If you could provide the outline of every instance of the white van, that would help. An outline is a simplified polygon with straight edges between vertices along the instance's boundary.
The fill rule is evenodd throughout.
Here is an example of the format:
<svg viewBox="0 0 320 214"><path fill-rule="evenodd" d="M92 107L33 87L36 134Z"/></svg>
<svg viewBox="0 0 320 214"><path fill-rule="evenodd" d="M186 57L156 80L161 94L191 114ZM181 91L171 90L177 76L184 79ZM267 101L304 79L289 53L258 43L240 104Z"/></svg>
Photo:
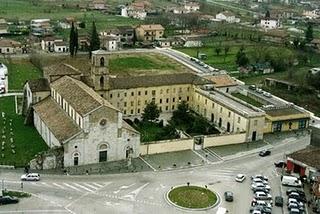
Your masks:
<svg viewBox="0 0 320 214"><path fill-rule="evenodd" d="M227 209L223 207L219 207L216 213L217 214L227 214L228 212L228 210Z"/></svg>
<svg viewBox="0 0 320 214"><path fill-rule="evenodd" d="M282 185L285 186L301 187L302 186L301 181L297 178L293 176L282 176L281 181Z"/></svg>

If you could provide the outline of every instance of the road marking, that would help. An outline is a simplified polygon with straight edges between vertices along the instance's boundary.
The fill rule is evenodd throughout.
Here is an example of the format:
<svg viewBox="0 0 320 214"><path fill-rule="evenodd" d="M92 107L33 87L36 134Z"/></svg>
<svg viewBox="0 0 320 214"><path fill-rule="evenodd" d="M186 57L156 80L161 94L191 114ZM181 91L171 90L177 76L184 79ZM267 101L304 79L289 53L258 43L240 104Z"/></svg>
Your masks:
<svg viewBox="0 0 320 214"><path fill-rule="evenodd" d="M93 182L92 184L100 188L101 188L103 187L104 186L97 183Z"/></svg>
<svg viewBox="0 0 320 214"><path fill-rule="evenodd" d="M140 193L140 191L146 187L149 183L147 183L145 184L133 191L126 195L121 197L121 198L128 199L132 201L134 201L139 193Z"/></svg>
<svg viewBox="0 0 320 214"><path fill-rule="evenodd" d="M52 186L44 182L41 182L42 185L52 188Z"/></svg>
<svg viewBox="0 0 320 214"><path fill-rule="evenodd" d="M85 190L90 192L94 192L94 191L88 188L77 183L72 183L75 185L83 189L85 189Z"/></svg>
<svg viewBox="0 0 320 214"><path fill-rule="evenodd" d="M124 186L126 185L120 187L120 189L127 189L135 185L135 183L132 184L128 186Z"/></svg>
<svg viewBox="0 0 320 214"><path fill-rule="evenodd" d="M150 167L153 171L157 171L154 167L145 160L140 156L139 157L140 159Z"/></svg>
<svg viewBox="0 0 320 214"><path fill-rule="evenodd" d="M66 188L61 185L56 183L51 183L54 185L62 189L64 189Z"/></svg>
<svg viewBox="0 0 320 214"><path fill-rule="evenodd" d="M83 192L83 191L67 183L63 183L64 185L68 187L78 191Z"/></svg>
<svg viewBox="0 0 320 214"><path fill-rule="evenodd" d="M69 211L64 209L60 209L58 210L20 210L8 211L10 210L6 211L0 211L0 213L54 213L69 212Z"/></svg>
<svg viewBox="0 0 320 214"><path fill-rule="evenodd" d="M93 189L98 190L99 188L90 184L86 183L82 183L85 185Z"/></svg>

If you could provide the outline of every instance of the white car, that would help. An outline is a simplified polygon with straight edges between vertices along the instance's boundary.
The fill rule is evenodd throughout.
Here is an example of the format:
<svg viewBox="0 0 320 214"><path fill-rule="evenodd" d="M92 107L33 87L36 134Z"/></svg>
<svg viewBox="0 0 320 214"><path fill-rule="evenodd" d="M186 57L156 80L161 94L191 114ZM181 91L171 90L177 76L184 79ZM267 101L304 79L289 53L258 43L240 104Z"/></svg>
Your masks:
<svg viewBox="0 0 320 214"><path fill-rule="evenodd" d="M266 185L268 185L268 181L265 180L260 178L253 178L252 181L252 183L262 183Z"/></svg>
<svg viewBox="0 0 320 214"><path fill-rule="evenodd" d="M256 192L254 198L258 200L268 200L272 199L272 198L271 194L263 192Z"/></svg>
<svg viewBox="0 0 320 214"><path fill-rule="evenodd" d="M273 96L271 94L267 92L263 92L263 95L266 97L271 98Z"/></svg>
<svg viewBox="0 0 320 214"><path fill-rule="evenodd" d="M262 183L253 183L251 186L251 187L253 190L257 188L261 188L262 187L268 190L269 190L272 188L268 185L266 185Z"/></svg>
<svg viewBox="0 0 320 214"><path fill-rule="evenodd" d="M257 175L251 176L251 179L257 178L264 179L262 180L268 181L268 177L266 176L264 176L260 174L255 174Z"/></svg>
<svg viewBox="0 0 320 214"><path fill-rule="evenodd" d="M271 203L265 202L267 201L258 200L253 202L253 206L260 206L272 208L272 207Z"/></svg>
<svg viewBox="0 0 320 214"><path fill-rule="evenodd" d="M37 173L27 173L29 174L25 174L21 176L21 180L24 181L39 181L40 179L40 175Z"/></svg>
<svg viewBox="0 0 320 214"><path fill-rule="evenodd" d="M243 174L237 174L236 179L235 177L235 181L242 183L246 178L247 177Z"/></svg>

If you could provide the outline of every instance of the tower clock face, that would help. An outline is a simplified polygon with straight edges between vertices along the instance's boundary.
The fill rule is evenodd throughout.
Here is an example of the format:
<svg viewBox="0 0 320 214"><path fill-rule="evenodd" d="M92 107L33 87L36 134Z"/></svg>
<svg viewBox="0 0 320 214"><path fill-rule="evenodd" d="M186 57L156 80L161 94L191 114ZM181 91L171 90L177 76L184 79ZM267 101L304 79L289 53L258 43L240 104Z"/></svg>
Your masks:
<svg viewBox="0 0 320 214"><path fill-rule="evenodd" d="M102 127L106 126L107 120L105 119L101 119L100 122L100 126L104 126Z"/></svg>

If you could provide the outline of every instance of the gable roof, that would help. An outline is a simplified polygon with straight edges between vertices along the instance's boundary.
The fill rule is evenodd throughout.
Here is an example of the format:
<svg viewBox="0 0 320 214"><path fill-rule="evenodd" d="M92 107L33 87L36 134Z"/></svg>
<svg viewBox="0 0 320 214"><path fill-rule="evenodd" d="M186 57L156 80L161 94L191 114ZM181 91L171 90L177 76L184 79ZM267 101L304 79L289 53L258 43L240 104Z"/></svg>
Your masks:
<svg viewBox="0 0 320 214"><path fill-rule="evenodd" d="M226 74L221 74L223 75L218 75L206 76L205 78L212 82L215 87L217 88L221 87L234 86L238 85L236 81L228 75Z"/></svg>
<svg viewBox="0 0 320 214"><path fill-rule="evenodd" d="M228 11L224 11L218 14L222 14L227 17L235 16L232 12Z"/></svg>
<svg viewBox="0 0 320 214"><path fill-rule="evenodd" d="M176 74L170 74L156 75L134 76L120 77L110 78L110 81L111 89L125 89L143 87L148 87L163 86L167 85L190 84L197 84L195 85L207 84L210 82L194 74L190 73L178 73Z"/></svg>
<svg viewBox="0 0 320 214"><path fill-rule="evenodd" d="M77 125L74 122L66 113L51 97L48 97L33 106L34 110L39 116L59 142L62 143L67 140L79 133L81 132L81 128Z"/></svg>
<svg viewBox="0 0 320 214"><path fill-rule="evenodd" d="M109 102L104 99L92 89L82 82L68 76L63 76L52 83L51 86L65 101L74 108L76 112L83 116L100 107L106 106L115 110L120 111L112 106Z"/></svg>
<svg viewBox="0 0 320 214"><path fill-rule="evenodd" d="M33 92L50 91L50 88L48 80L45 78L41 78L37 79L29 80L27 82L32 93Z"/></svg>
<svg viewBox="0 0 320 214"><path fill-rule="evenodd" d="M159 24L152 24L148 25L140 25L139 27L143 29L144 30L164 30L163 26Z"/></svg>
<svg viewBox="0 0 320 214"><path fill-rule="evenodd" d="M294 152L287 156L295 160L303 163L307 165L315 168L319 170L320 170L320 148L311 146L309 146L304 149Z"/></svg>
<svg viewBox="0 0 320 214"><path fill-rule="evenodd" d="M57 64L56 64L43 68L44 76L52 76L69 75L80 75L81 73L82 72L78 69L68 64L63 63Z"/></svg>

